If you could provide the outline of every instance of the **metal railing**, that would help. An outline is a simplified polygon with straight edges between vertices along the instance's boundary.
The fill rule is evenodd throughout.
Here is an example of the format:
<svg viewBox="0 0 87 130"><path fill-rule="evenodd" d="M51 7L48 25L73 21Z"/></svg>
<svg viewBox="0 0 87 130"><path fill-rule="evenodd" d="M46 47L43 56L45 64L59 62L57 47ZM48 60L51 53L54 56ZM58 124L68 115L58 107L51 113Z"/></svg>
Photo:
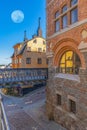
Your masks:
<svg viewBox="0 0 87 130"><path fill-rule="evenodd" d="M5 110L2 99L1 94L0 96L0 106L1 112L0 116L1 120L1 130L10 130L10 129L7 118Z"/></svg>
<svg viewBox="0 0 87 130"><path fill-rule="evenodd" d="M79 68L77 67L65 67L67 68L63 67L58 67L55 69L56 73L62 73L75 74L79 74Z"/></svg>
<svg viewBox="0 0 87 130"><path fill-rule="evenodd" d="M48 75L48 69L47 68L43 68L39 69L40 68L32 69L26 68L23 68L19 69L0 69L0 84L12 82L24 81L35 80L42 80L47 79Z"/></svg>

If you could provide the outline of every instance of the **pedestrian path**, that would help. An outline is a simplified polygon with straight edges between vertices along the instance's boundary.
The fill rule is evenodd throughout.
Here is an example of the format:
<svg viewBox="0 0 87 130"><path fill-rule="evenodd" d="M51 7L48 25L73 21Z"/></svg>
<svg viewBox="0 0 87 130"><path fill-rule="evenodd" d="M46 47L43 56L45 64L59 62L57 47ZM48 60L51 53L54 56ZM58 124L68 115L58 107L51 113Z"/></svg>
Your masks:
<svg viewBox="0 0 87 130"><path fill-rule="evenodd" d="M67 130L61 126L53 121L49 121L46 115L45 100L41 100L43 101L39 101L38 103L31 105L29 109L27 108L24 109L25 112L29 115L41 126L43 126L41 127L45 130Z"/></svg>
<svg viewBox="0 0 87 130"><path fill-rule="evenodd" d="M53 121L49 121L46 115L45 100L46 100L45 93L45 88L42 89L38 90L33 93L30 96L30 94L25 97L21 98L9 97L8 98L4 96L4 104L8 120L8 121L10 125L11 130L67 130L61 126Z"/></svg>
<svg viewBox="0 0 87 130"><path fill-rule="evenodd" d="M13 113L10 113L9 111L8 116L8 117L10 124L10 126L11 130L44 130L36 121L35 122L33 118L30 117L32 116L29 116L26 112L25 114L24 110L19 110Z"/></svg>

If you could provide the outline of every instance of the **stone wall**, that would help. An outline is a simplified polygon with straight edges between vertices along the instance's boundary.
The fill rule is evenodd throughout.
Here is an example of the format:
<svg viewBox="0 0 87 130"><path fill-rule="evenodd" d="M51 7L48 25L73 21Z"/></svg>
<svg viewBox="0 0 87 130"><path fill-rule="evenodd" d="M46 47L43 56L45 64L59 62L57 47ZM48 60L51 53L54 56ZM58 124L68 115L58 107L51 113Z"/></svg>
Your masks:
<svg viewBox="0 0 87 130"><path fill-rule="evenodd" d="M49 119L53 119L58 123L65 127L69 130L86 130L87 128L87 84L85 83L86 81L87 82L85 78L84 79L85 81L84 83L82 78L82 81L81 78L79 76L63 74L62 73L60 78L59 74L55 74L55 76L50 78L49 78L47 86L47 112ZM70 112L69 103L69 99L75 100L76 104L76 114L74 114ZM61 94L62 99L61 100L62 103L61 106L58 106L57 103L57 94ZM83 75L80 71L81 76Z"/></svg>

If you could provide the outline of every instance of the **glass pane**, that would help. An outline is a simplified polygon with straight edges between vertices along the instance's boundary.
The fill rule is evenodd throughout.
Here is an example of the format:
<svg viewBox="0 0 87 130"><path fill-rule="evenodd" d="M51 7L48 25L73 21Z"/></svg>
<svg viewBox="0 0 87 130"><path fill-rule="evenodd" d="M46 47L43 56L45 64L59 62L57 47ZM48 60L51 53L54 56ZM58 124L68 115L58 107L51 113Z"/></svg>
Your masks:
<svg viewBox="0 0 87 130"><path fill-rule="evenodd" d="M60 23L58 19L55 23L55 30L56 32L60 30Z"/></svg>
<svg viewBox="0 0 87 130"><path fill-rule="evenodd" d="M60 67L65 68L65 64L60 64Z"/></svg>
<svg viewBox="0 0 87 130"><path fill-rule="evenodd" d="M71 73L69 74L73 73L78 74L79 70L79 68L81 65L80 59L77 54L72 51L68 51L66 52L65 52L60 61L60 72L65 73Z"/></svg>
<svg viewBox="0 0 87 130"><path fill-rule="evenodd" d="M66 10L67 12L67 5L65 5L62 9L63 14Z"/></svg>
<svg viewBox="0 0 87 130"><path fill-rule="evenodd" d="M66 51L66 60L70 60L68 61L72 60L73 56L73 52L72 51L68 51L67 53Z"/></svg>
<svg viewBox="0 0 87 130"><path fill-rule="evenodd" d="M76 8L72 10L71 13L71 23L74 23L78 21L78 9Z"/></svg>
<svg viewBox="0 0 87 130"><path fill-rule="evenodd" d="M63 28L67 27L68 23L67 19L67 15L64 15L63 18Z"/></svg>
<svg viewBox="0 0 87 130"><path fill-rule="evenodd" d="M55 14L55 18L57 18L59 15L60 14L58 10Z"/></svg>
<svg viewBox="0 0 87 130"><path fill-rule="evenodd" d="M65 54L64 54L61 59L61 62L59 63L64 64L65 62Z"/></svg>
<svg viewBox="0 0 87 130"><path fill-rule="evenodd" d="M71 0L71 6L72 6L76 4L77 4L78 0Z"/></svg>

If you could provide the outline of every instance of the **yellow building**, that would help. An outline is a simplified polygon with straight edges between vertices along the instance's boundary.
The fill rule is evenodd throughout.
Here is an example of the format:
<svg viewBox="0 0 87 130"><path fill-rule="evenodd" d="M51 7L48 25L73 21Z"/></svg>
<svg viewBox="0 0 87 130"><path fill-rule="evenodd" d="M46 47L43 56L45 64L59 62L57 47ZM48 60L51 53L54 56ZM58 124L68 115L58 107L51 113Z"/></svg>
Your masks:
<svg viewBox="0 0 87 130"><path fill-rule="evenodd" d="M14 45L13 49L14 47L14 52L12 58L11 56L12 60L12 68L47 68L48 66L48 59L46 57L46 41L42 36L42 31L40 25L40 18L39 20L39 24L37 32L37 35L34 35L31 40L28 40L26 37L26 30L24 33L24 41L22 43L18 43L15 45Z"/></svg>

